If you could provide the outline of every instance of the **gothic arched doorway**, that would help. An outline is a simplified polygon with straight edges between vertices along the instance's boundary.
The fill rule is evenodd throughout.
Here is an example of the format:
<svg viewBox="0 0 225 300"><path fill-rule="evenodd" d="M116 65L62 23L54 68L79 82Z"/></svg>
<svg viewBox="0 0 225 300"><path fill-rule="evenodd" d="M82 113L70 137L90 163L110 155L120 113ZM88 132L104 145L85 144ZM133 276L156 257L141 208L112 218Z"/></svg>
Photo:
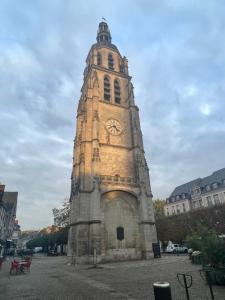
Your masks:
<svg viewBox="0 0 225 300"><path fill-rule="evenodd" d="M102 254L104 254L108 260L114 260L127 259L138 258L141 256L140 249L140 237L139 226L138 207L138 203L136 197L131 194L127 192L121 191L112 191L104 194L101 199L101 210L103 214L102 231Z"/></svg>

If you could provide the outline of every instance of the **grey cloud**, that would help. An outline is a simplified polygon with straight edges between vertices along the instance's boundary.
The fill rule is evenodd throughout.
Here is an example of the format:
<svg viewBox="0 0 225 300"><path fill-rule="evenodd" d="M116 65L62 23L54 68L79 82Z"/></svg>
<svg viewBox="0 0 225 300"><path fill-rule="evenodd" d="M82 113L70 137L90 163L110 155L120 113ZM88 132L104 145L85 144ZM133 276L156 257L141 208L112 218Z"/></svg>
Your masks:
<svg viewBox="0 0 225 300"><path fill-rule="evenodd" d="M222 38L224 25L224 4L218 1L204 1L204 10L202 4L195 1L122 1L119 5L112 0L104 4L100 1L67 1L66 5L58 0L42 1L2 1L0 13L0 102L0 134L1 138L0 157L1 172L0 180L6 184L8 190L19 190L18 216L23 228L40 228L52 222L51 209L59 204L70 192L70 180L76 108L79 97L85 60L91 45L95 40L98 22L102 15L108 19L113 41L129 60L130 73L133 77L137 105L140 107L141 121L146 154L150 167L152 188L154 197L167 197L176 185L200 176L205 176L215 170L225 166L225 148L224 139L225 84L224 57L225 43Z"/></svg>

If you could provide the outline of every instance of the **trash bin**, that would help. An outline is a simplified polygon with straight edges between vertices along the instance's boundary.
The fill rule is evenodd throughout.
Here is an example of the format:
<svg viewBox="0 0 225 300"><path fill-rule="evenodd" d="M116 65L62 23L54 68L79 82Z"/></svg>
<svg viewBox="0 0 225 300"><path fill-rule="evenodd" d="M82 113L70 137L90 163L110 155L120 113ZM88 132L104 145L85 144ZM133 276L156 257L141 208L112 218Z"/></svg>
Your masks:
<svg viewBox="0 0 225 300"><path fill-rule="evenodd" d="M152 247L154 256L154 258L160 258L161 257L160 244L158 243L152 243Z"/></svg>
<svg viewBox="0 0 225 300"><path fill-rule="evenodd" d="M170 285L168 282L157 282L153 284L155 300L172 300Z"/></svg>

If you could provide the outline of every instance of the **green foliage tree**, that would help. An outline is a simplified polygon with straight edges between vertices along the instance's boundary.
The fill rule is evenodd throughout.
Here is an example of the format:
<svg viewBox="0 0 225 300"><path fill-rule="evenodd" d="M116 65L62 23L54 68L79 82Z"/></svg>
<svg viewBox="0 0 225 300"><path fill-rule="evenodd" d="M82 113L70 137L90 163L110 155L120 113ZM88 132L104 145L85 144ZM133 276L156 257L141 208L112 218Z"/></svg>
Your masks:
<svg viewBox="0 0 225 300"><path fill-rule="evenodd" d="M196 250L200 251L203 259L203 262L212 266L216 268L221 267L225 267L225 241L219 237L219 236L214 230L210 230L205 227L201 227L198 232L192 234L187 237L188 246L192 248L194 251Z"/></svg>
<svg viewBox="0 0 225 300"><path fill-rule="evenodd" d="M157 219L165 216L164 209L164 207L166 203L166 201L162 199L157 199L153 201L154 212L155 214L155 218L157 218Z"/></svg>
<svg viewBox="0 0 225 300"><path fill-rule="evenodd" d="M203 260L207 263L208 263L212 266L217 267L225 267L225 244L223 240L217 235L215 231L211 230L204 229L204 230L201 234L201 238L202 242L201 251L203 256Z"/></svg>
<svg viewBox="0 0 225 300"><path fill-rule="evenodd" d="M189 212L178 215L170 216L168 217L156 218L156 224L158 239L162 241L167 241L171 240L171 241L179 243L184 240L185 240L187 236L197 232L198 233L200 229L204 227L214 231L218 234L225 234L225 204L221 204L213 207L197 209Z"/></svg>
<svg viewBox="0 0 225 300"><path fill-rule="evenodd" d="M41 234L40 235L40 236L32 240L31 240L26 244L27 248L32 249L33 249L36 247L43 247L43 252L47 252L49 248L52 248L56 246L61 245L67 244L68 236L68 227L65 227L61 228L57 231L49 233Z"/></svg>
<svg viewBox="0 0 225 300"><path fill-rule="evenodd" d="M199 234L195 233L188 235L186 239L187 240L187 244L188 248L194 249L192 250L194 251L201 251L201 236Z"/></svg>

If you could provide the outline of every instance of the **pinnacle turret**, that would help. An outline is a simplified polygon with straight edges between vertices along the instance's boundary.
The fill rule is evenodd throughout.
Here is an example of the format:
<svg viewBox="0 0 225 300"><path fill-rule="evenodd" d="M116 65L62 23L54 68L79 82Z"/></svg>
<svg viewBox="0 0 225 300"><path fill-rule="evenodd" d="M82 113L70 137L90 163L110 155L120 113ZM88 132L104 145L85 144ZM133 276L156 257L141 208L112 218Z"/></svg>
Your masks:
<svg viewBox="0 0 225 300"><path fill-rule="evenodd" d="M104 21L103 21L99 23L99 28L97 34L97 42L100 43L107 44L111 44L111 36L107 23Z"/></svg>

